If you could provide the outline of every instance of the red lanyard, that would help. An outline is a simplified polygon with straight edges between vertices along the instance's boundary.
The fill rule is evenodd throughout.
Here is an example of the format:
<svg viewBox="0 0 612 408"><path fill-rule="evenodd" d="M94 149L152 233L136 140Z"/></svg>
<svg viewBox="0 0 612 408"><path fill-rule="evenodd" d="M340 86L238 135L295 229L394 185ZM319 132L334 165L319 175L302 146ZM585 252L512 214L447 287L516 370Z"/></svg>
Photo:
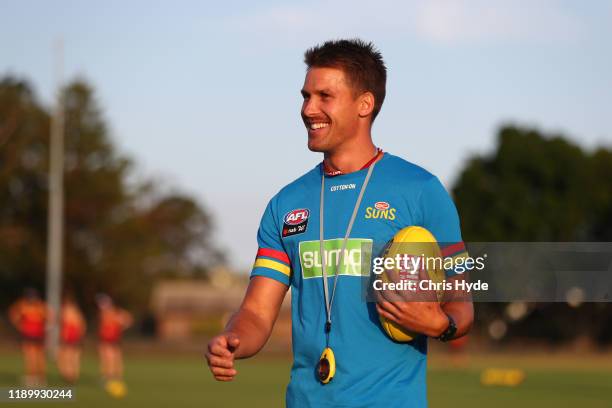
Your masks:
<svg viewBox="0 0 612 408"><path fill-rule="evenodd" d="M327 162L323 161L323 166L324 172L326 176L336 176L344 174L341 170L334 170L329 167L326 163ZM376 155L372 158L359 169L359 170L363 170L369 168L379 157L383 152L382 149L378 148L377 149Z"/></svg>

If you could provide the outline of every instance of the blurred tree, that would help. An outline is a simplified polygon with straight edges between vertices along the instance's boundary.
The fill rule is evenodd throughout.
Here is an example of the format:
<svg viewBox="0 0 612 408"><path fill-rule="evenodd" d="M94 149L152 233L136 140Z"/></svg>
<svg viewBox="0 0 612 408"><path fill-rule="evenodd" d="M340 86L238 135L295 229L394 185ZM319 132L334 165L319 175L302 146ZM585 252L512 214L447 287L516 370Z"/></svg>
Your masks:
<svg viewBox="0 0 612 408"><path fill-rule="evenodd" d="M464 240L475 242L500 241L612 241L612 151L601 148L590 154L559 135L545 135L533 129L504 126L499 131L497 148L491 155L474 157L468 161L452 190L461 219ZM514 325L508 335L522 335L563 341L589 334L601 342L612 342L612 308L610 304L585 304L575 311L563 303L537 305L536 311L526 319ZM486 318L479 323L485 324L503 314L504 304L476 304L478 315Z"/></svg>
<svg viewBox="0 0 612 408"><path fill-rule="evenodd" d="M20 294L24 286L41 286L41 269L44 270L46 255L46 222L47 178L45 173L48 166L47 139L49 132L49 116L38 104L31 89L27 83L14 78L6 78L0 82L0 203L0 280L1 302L3 306Z"/></svg>
<svg viewBox="0 0 612 408"><path fill-rule="evenodd" d="M128 183L132 162L116 150L108 134L108 129L89 86L83 81L75 81L64 88L65 114L65 228L64 283L73 288L86 308L92 308L95 292L103 291L117 297L120 302L137 309L147 307L148 292L153 279L160 276L204 276L207 268L222 258L210 239L212 228L210 215L192 198L181 194L163 195L153 187L153 182ZM3 204L0 208L0 306L6 306L26 284L43 288L46 264L47 196L48 149L50 116L36 100L30 87L25 81L7 77L0 82L0 198Z"/></svg>

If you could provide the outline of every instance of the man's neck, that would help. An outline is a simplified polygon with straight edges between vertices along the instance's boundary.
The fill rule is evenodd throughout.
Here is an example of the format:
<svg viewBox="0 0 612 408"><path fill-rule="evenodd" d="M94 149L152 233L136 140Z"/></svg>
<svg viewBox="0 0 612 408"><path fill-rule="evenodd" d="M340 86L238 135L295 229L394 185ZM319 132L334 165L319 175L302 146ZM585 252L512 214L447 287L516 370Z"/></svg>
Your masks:
<svg viewBox="0 0 612 408"><path fill-rule="evenodd" d="M373 143L369 139L368 143L363 143L351 146L344 146L336 151L324 154L324 162L326 167L331 170L340 172L340 174L346 174L360 170L364 165L366 163L376 156L378 151Z"/></svg>

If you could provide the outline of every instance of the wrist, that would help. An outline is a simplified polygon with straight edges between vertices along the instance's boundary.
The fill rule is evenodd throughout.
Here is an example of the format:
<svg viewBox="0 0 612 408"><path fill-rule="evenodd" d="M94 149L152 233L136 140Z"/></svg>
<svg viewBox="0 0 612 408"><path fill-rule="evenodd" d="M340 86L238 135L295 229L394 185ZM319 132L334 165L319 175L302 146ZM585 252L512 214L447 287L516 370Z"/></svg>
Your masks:
<svg viewBox="0 0 612 408"><path fill-rule="evenodd" d="M445 314L447 321L447 325L445 329L443 330L441 334L436 337L439 341L446 342L451 340L455 337L457 330L456 324L454 320L451 315Z"/></svg>
<svg viewBox="0 0 612 408"><path fill-rule="evenodd" d="M430 337L438 338L446 331L450 324L449 317L448 315L441 311L436 320L433 326L432 331Z"/></svg>

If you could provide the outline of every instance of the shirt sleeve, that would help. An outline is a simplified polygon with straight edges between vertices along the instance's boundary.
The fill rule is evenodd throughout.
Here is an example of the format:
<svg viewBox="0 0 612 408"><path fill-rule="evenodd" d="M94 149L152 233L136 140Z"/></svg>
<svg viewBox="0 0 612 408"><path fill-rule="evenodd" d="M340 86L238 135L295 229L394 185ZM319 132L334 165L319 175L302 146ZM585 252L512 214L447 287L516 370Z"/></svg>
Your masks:
<svg viewBox="0 0 612 408"><path fill-rule="evenodd" d="M455 206L451 198L437 177L432 177L426 184L421 192L420 203L420 208L423 219L423 226L433 234L440 246L442 258L452 258L454 267L445 270L448 277L462 272L463 261L468 255L461 234L459 217Z"/></svg>
<svg viewBox="0 0 612 408"><path fill-rule="evenodd" d="M255 262L252 269L251 278L257 276L264 276L278 281L286 285L290 286L291 268L290 260L283 246L278 225L278 220L275 206L276 200L273 198L268 204L261 220L257 236L258 246Z"/></svg>

